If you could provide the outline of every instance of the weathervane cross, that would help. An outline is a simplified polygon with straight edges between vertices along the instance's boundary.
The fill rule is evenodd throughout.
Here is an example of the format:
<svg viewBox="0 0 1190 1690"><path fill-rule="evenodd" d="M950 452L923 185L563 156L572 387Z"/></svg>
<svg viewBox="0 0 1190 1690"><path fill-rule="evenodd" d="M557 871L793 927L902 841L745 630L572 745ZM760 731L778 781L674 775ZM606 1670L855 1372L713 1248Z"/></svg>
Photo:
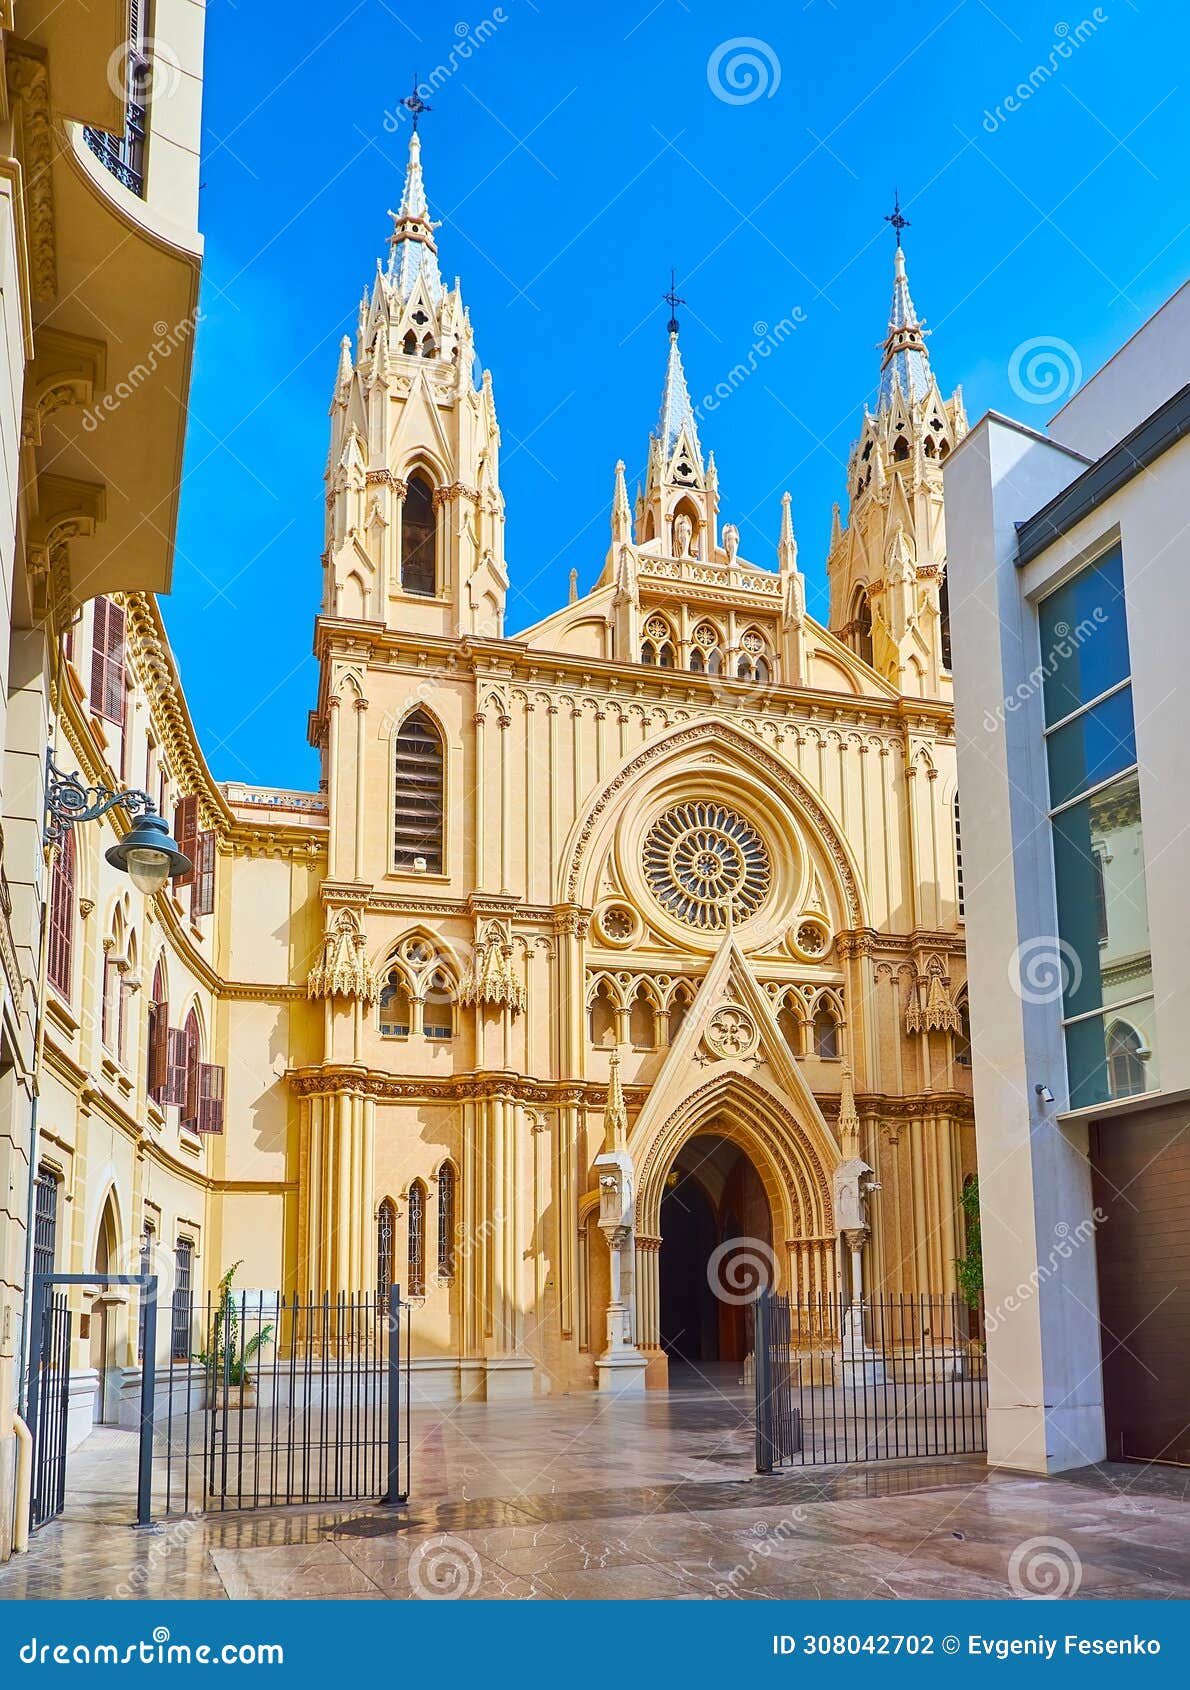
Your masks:
<svg viewBox="0 0 1190 1690"><path fill-rule="evenodd" d="M910 225L910 221L903 216L899 203L899 190L894 189L894 211L890 214L886 214L885 219L894 229L896 237L896 244L898 248L902 245L901 236L902 230Z"/></svg>
<svg viewBox="0 0 1190 1690"><path fill-rule="evenodd" d="M678 334L679 326L676 311L678 306L686 303L686 300L676 294L676 277L674 271L671 267L671 281L670 288L666 294L661 297L669 305L671 313L668 329L671 334Z"/></svg>
<svg viewBox="0 0 1190 1690"><path fill-rule="evenodd" d="M399 102L412 114L413 129L416 134L419 116L434 109L422 100L420 96L416 70L413 76L412 92Z"/></svg>

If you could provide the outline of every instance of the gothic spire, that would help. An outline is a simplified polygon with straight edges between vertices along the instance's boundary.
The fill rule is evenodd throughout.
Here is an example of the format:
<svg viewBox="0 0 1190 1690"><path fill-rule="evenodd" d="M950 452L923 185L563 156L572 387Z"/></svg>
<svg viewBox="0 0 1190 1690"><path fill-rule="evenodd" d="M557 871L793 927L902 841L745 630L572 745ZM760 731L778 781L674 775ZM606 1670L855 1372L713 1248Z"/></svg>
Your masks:
<svg viewBox="0 0 1190 1690"><path fill-rule="evenodd" d="M663 471L668 469L683 434L697 461L696 467L700 475L702 471L701 449L693 410L680 353L676 328L670 328L669 347L656 439L659 446Z"/></svg>
<svg viewBox="0 0 1190 1690"><path fill-rule="evenodd" d="M907 403L914 403L928 392L931 386L931 374L923 323L918 317L909 290L904 253L898 228L898 242L895 253L894 284L890 315L882 362L878 410L887 410L891 404L895 380Z"/></svg>
<svg viewBox="0 0 1190 1690"><path fill-rule="evenodd" d="M609 1065L609 1082L604 1114L604 1153L611 1152L624 1149L627 1137L628 1115L620 1073L620 1060L618 1048L613 1046L610 1056Z"/></svg>
<svg viewBox="0 0 1190 1690"><path fill-rule="evenodd" d="M421 165L421 141L416 129L411 133L403 193L398 212L389 212L394 224L389 244L388 280L407 299L421 280L432 303L437 304L444 290L438 262L434 231L439 225L430 218Z"/></svg>

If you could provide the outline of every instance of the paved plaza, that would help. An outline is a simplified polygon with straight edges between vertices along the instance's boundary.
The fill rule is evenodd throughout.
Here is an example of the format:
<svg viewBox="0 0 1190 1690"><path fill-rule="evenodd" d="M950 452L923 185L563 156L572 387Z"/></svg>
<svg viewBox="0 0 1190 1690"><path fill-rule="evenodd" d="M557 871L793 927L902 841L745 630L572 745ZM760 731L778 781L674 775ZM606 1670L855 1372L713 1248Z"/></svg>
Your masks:
<svg viewBox="0 0 1190 1690"><path fill-rule="evenodd" d="M404 1510L362 1505L189 1516L145 1533L131 1528L135 1435L109 1428L98 1429L71 1457L67 1513L36 1535L30 1552L0 1571L0 1598L62 1598L633 1599L994 1598L1055 1592L1081 1598L1186 1598L1190 1593L1190 1475L1175 1469L1108 1466L1050 1480L990 1472L977 1460L893 1462L755 1476L749 1399L729 1380L625 1403L583 1394L515 1406L465 1405L413 1414L413 1499Z"/></svg>

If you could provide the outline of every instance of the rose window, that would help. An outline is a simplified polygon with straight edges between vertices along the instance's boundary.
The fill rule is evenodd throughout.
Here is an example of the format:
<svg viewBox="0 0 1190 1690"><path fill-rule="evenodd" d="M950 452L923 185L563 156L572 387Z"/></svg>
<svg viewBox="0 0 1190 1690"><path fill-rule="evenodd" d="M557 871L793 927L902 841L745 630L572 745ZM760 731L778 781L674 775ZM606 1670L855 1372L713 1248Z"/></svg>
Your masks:
<svg viewBox="0 0 1190 1690"><path fill-rule="evenodd" d="M732 922L748 918L765 902L771 886L772 872L768 850L756 830L738 813L718 803L692 802L673 807L655 821L646 838L643 851L644 875L655 898L671 914L691 926L703 930L722 930L728 925L729 909Z"/></svg>

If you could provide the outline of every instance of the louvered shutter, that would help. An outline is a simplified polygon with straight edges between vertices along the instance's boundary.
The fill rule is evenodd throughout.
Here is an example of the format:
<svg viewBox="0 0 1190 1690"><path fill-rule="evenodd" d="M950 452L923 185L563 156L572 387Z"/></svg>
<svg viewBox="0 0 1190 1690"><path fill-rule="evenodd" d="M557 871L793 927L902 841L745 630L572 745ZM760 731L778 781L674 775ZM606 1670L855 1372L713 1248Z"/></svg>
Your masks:
<svg viewBox="0 0 1190 1690"><path fill-rule="evenodd" d="M107 646L107 616L109 605L107 598L99 597L94 601L91 681L90 692L90 706L93 713L103 715Z"/></svg>
<svg viewBox="0 0 1190 1690"><path fill-rule="evenodd" d="M224 1069L220 1066L206 1063L198 1065L198 1105L197 1128L198 1133L220 1134L223 1130L224 1087Z"/></svg>
<svg viewBox="0 0 1190 1690"><path fill-rule="evenodd" d="M198 821L198 799L194 796L188 796L181 799L175 808L174 831L180 850L194 863L197 855ZM178 876L174 882L176 888L194 884L193 869L189 874Z"/></svg>
<svg viewBox="0 0 1190 1690"><path fill-rule="evenodd" d="M149 1095L159 1102L163 1102L169 1079L167 1008L165 1004L150 1004L149 1046L148 1051L147 1086Z"/></svg>
<svg viewBox="0 0 1190 1690"><path fill-rule="evenodd" d="M212 914L214 909L215 860L215 834L213 830L204 830L196 835L195 871L192 889L192 915L196 917Z"/></svg>
<svg viewBox="0 0 1190 1690"><path fill-rule="evenodd" d="M184 1031L186 1052L184 1086L184 1101L182 1105L181 1123L196 1131L199 1114L199 1076L202 1065L198 1059L196 1043L186 1036Z"/></svg>
<svg viewBox="0 0 1190 1690"><path fill-rule="evenodd" d="M106 658L104 684L104 716L112 722L123 724L125 715L124 661L125 643L125 617L123 609L108 601L106 624Z"/></svg>
<svg viewBox="0 0 1190 1690"><path fill-rule="evenodd" d="M166 1063L167 1075L164 1090L160 1100L164 1104L183 1107L186 1100L186 1057L187 1047L184 1029L166 1028Z"/></svg>

